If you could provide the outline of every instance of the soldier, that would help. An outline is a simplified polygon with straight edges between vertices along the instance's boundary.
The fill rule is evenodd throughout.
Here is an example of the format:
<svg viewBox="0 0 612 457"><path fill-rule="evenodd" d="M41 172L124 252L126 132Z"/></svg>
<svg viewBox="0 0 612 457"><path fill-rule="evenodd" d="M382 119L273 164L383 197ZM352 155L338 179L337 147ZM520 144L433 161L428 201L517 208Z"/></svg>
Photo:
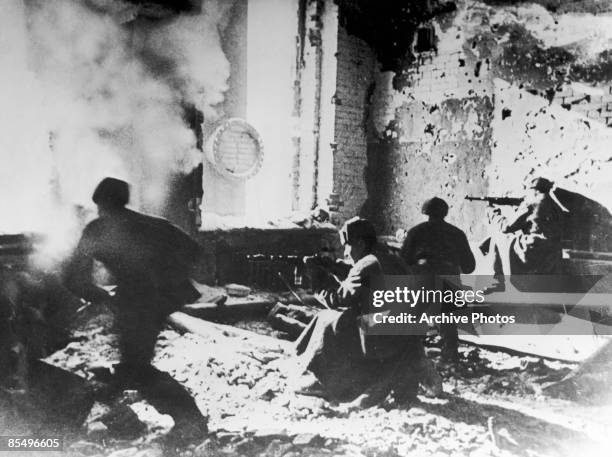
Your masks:
<svg viewBox="0 0 612 457"><path fill-rule="evenodd" d="M475 260L466 236L463 231L445 221L449 208L446 202L437 196L428 200L423 204L422 213L428 216L428 221L421 223L410 229L407 233L400 251L400 255L416 277L424 282L420 285L431 290L448 287L446 283L442 284L436 279L436 275L453 276L458 277L460 273L470 274L475 270ZM458 356L458 336L456 324L442 324L439 331L443 341L443 357L449 360L456 360ZM457 311L452 304L442 304L442 312ZM459 284L458 279L452 283Z"/></svg>
<svg viewBox="0 0 612 457"><path fill-rule="evenodd" d="M319 312L296 342L297 353L304 358L307 370L315 377L298 391L304 394L330 396L341 401L350 401L350 408L370 406L384 399L390 391L394 391L396 398L404 400L415 396L425 355L420 340L413 336L369 334L364 324L367 319L366 315L371 312L371 290L384 288L383 272L377 257L373 254L377 236L370 221L356 217L345 223L340 233L346 256L353 263L346 277L336 284L336 288L323 295L327 307L336 308Z"/></svg>
<svg viewBox="0 0 612 457"><path fill-rule="evenodd" d="M554 184L547 179L539 177L531 181L524 199L517 211L516 217L510 222L502 216L499 208L490 208L488 217L494 232L492 245L489 249L489 254L497 283L490 287L486 292L501 291L505 290L504 275L540 275L544 274L553 275L558 273L562 255L561 243L562 227L562 219L561 208L549 194ZM526 277L521 279L516 278L516 287L531 289L538 286L536 277L534 282Z"/></svg>
<svg viewBox="0 0 612 457"><path fill-rule="evenodd" d="M172 415L175 421L174 436L198 439L207 431L206 422L189 393L166 373L156 370L151 364L157 338L168 315L185 304L194 301L200 296L188 279L190 269L199 257L200 246L186 234L166 220L138 213L125 207L129 200L129 187L126 182L112 178L104 178L97 187L92 198L98 209L99 217L86 226L73 256L66 269L66 284L76 295L90 301L110 303L116 315L121 361L116 367L112 384L118 388L137 388L160 412ZM93 260L101 261L114 277L117 286L114 298L92 282Z"/></svg>

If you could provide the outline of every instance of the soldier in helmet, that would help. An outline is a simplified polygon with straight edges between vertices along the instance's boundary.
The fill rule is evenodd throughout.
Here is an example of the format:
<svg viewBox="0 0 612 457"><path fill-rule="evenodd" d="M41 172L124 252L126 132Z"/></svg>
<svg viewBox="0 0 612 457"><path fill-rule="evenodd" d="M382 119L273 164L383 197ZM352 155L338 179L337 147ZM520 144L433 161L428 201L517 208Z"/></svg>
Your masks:
<svg viewBox="0 0 612 457"><path fill-rule="evenodd" d="M522 289L532 289L539 286L537 277L530 280L526 275L558 275L562 256L561 240L563 226L561 205L550 195L554 184L546 178L539 177L532 180L528 185L524 200L519 207L515 216L510 220L503 216L499 208L490 208L488 216L494 233L491 245L485 251L490 256L497 282L489 288L489 292L505 290L504 275L524 275L523 279L515 278L516 286ZM521 284L526 281L530 284Z"/></svg>
<svg viewBox="0 0 612 457"><path fill-rule="evenodd" d="M460 229L450 224L444 220L448 213L449 206L442 198L434 197L425 202L422 207L422 213L428 216L428 220L413 227L407 233L400 251L400 255L415 277L420 278L423 287L434 290L440 287L447 287L435 278L439 275L457 277L462 273L469 274L475 270L475 260L465 233ZM443 342L443 357L452 360L458 358L458 336L456 324L444 324L439 327ZM442 312L457 311L452 305L442 305ZM452 282L458 284L458 280Z"/></svg>
<svg viewBox="0 0 612 457"><path fill-rule="evenodd" d="M97 187L92 198L98 209L99 217L86 226L73 256L66 269L66 284L73 293L92 302L110 302L116 314L121 360L114 368L113 385L120 388L137 388L160 412L172 415L175 420L175 433L196 438L206 433L206 421L186 390L166 373L156 370L151 364L157 339L167 316L185 304L195 301L199 295L189 280L189 271L200 255L200 246L185 233L164 219L142 214L126 208L129 198L129 184L114 178L104 178ZM92 282L92 271L94 260L103 263L113 276L117 286L115 295L111 298L107 292Z"/></svg>

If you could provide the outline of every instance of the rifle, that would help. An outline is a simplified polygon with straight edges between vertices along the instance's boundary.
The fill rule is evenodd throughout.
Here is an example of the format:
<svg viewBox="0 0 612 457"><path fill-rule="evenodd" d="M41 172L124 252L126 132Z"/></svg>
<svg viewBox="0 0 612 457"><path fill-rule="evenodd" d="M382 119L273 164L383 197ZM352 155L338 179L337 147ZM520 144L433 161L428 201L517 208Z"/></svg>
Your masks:
<svg viewBox="0 0 612 457"><path fill-rule="evenodd" d="M486 202L490 205L496 205L519 206L523 202L523 198L509 197L494 197L486 196L482 197L468 196L466 195L465 199L471 201L482 201Z"/></svg>

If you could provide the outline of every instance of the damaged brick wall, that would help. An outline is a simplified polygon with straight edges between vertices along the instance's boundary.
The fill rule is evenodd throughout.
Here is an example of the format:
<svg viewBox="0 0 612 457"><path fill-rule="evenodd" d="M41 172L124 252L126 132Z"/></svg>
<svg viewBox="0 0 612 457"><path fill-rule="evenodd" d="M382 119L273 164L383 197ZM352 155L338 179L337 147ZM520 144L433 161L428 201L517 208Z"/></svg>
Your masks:
<svg viewBox="0 0 612 457"><path fill-rule="evenodd" d="M462 199L468 194L484 194L488 186L488 179L485 171L490 162L492 137L493 89L488 63L479 60L465 51L462 31L448 20L435 24L437 41L435 50L418 53L414 62L399 72L381 72L377 74L371 114L370 156L374 177L377 199L373 212L382 215L381 229L389 234L400 228L407 228L423 220L420 210L423 201L435 195L446 199L452 208L448 220L467 229L469 237L478 238L485 232L473 222L484 217L484 208L480 205L469 204Z"/></svg>
<svg viewBox="0 0 612 457"><path fill-rule="evenodd" d="M348 34L343 27L339 27L338 38L336 89L335 97L332 101L335 105L335 146L333 171L334 193L338 195L341 204L338 216L339 220L343 221L359 213L367 197L365 174L367 163L366 149L367 145L366 126L368 110L369 96L373 83L376 60L374 53L362 39Z"/></svg>
<svg viewBox="0 0 612 457"><path fill-rule="evenodd" d="M612 120L612 56L608 49L612 39L612 3L592 0L566 2L559 0L524 2L493 0L456 2L456 11L441 15L427 24L435 30L434 49L414 54L417 58L397 71L384 71L377 64L366 123L367 131L367 149L360 152L368 156L368 209L370 215L381 216L380 228L388 234L421 221L420 206L423 200L434 195L446 198L451 206L450 221L466 229L471 239L478 240L486 231L483 205L464 202L465 194L511 195L522 192L525 182L533 176L547 176L561 187L583 194L610 208L612 204L612 152L609 147L612 131L608 126Z"/></svg>
<svg viewBox="0 0 612 457"><path fill-rule="evenodd" d="M558 186L578 192L608 207L612 207L611 189L612 154L610 150L612 111L612 58L608 48L612 38L612 4L596 1L528 3L519 7L497 1L494 8L474 2L470 19L472 50L477 57L490 59L494 79L495 109L493 128L492 164L489 173L492 191L498 192L521 192L525 181L536 176L545 176L556 182ZM480 26L485 18L489 27Z"/></svg>

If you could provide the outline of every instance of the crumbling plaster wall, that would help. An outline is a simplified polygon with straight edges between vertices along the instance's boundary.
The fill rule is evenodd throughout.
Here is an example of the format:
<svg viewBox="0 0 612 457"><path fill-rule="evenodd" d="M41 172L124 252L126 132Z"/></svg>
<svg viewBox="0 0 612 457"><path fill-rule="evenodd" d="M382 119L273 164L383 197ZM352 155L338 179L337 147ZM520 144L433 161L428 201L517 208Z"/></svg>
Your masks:
<svg viewBox="0 0 612 457"><path fill-rule="evenodd" d="M449 220L466 229L470 238L477 240L485 233L484 205L463 201L465 194L518 194L530 177L541 175L555 180L559 186L582 193L612 208L612 152L609 147L612 131L612 60L609 49L612 45L612 4L599 1L552 1L522 2L495 0L481 1L463 0L457 2L457 11L437 17L431 24L436 30L436 50L415 55L416 59L398 72L376 71L368 116L368 190L370 215L379 216L380 228L388 234L421 221L420 206L425 199L435 195L445 198L451 206Z"/></svg>
<svg viewBox="0 0 612 457"><path fill-rule="evenodd" d="M445 198L451 205L450 221L467 228L472 237L479 237L483 232L471 222L483 217L481 206L467 204L462 198L467 194L482 194L487 190L488 180L485 171L490 162L492 140L493 87L489 63L481 61L464 49L466 40L461 25L448 19L434 23L438 39L437 50L417 54L415 61L400 72L379 72L376 77L376 89L372 95L370 159L373 176L370 180L377 196L374 213L382 215L381 229L389 234L402 227L409 227L424 219L419 210L424 200L433 196Z"/></svg>
<svg viewBox="0 0 612 457"><path fill-rule="evenodd" d="M503 8L498 12L483 7L478 15L486 14L496 26L488 30L476 29L474 35L475 44L474 52L483 56L490 56L494 70L495 104L492 162L489 172L492 193L516 193L522 190L524 181L536 176L544 176L554 180L558 186L583 194L612 209L612 179L612 152L609 146L612 139L612 62L609 49L612 44L612 5L608 4L606 10L602 2L576 2L572 11L566 3L563 9L559 8L554 13L540 5L531 4L522 8Z"/></svg>

